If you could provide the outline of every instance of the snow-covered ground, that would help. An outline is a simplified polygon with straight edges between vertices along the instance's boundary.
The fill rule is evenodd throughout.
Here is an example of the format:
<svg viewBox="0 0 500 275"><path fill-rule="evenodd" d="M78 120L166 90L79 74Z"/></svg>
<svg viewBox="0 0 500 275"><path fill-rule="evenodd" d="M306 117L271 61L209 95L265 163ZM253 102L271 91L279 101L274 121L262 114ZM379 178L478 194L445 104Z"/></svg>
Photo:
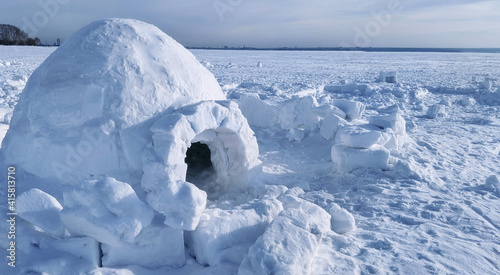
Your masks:
<svg viewBox="0 0 500 275"><path fill-rule="evenodd" d="M19 94L23 89L31 73L45 60L47 56L55 50L55 48L47 47L48 48L22 47L10 47L0 46L0 131L0 137L3 139L8 128L8 124L14 107L17 102Z"/></svg>
<svg viewBox="0 0 500 275"><path fill-rule="evenodd" d="M170 266L154 270L139 266L145 255L137 255L136 265L117 268L96 268L91 274L170 274L228 274L279 271L300 274L307 272L313 274L500 274L500 90L500 54L442 53L293 52L279 51L218 51L192 50L198 60L214 74L227 98L238 103L256 136L259 147L260 168L253 172L244 193L210 198L197 230L186 234L187 262L179 269L174 268L184 263L183 259L172 258ZM92 249L97 241L88 238L40 242L43 230L64 238L64 228L54 228L30 216L28 209L24 219L40 226L45 224L44 230L21 222L17 224L17 239L32 243L32 248L18 247L18 272L81 270L101 263L91 252L73 250L79 246ZM55 48L0 47L0 136L4 135L10 121L10 114L29 76ZM153 225L136 237L142 242L179 231L166 232L142 210L141 219ZM107 255L104 264L120 266L124 256L111 246L102 248ZM17 179L17 196L37 186L29 175ZM38 197L54 211L61 211L61 204L32 189L26 196ZM0 225L1 247L8 248L8 222ZM380 72L397 72L397 83L380 82ZM106 187L134 192L117 181L107 180ZM14 274L5 256L0 274ZM78 189L64 196L71 202L78 201ZM92 200L117 200L92 192ZM27 253L41 248L53 254L45 255ZM2 179L1 196L7 201L6 183ZM85 259L85 264L73 258L63 258L66 253ZM72 216L70 207L66 211L61 217ZM143 207L135 196L133 206ZM302 224L304 217L310 217L308 224ZM2 207L2 218L8 211ZM175 246L167 240L165 246ZM62 194L51 194L58 199Z"/></svg>
<svg viewBox="0 0 500 275"><path fill-rule="evenodd" d="M333 142L322 139L316 130L308 131L302 142L289 142L283 129L254 127L259 144L265 173L259 179L269 184L284 184L288 186L308 186L311 197L325 191L329 198L354 215L357 229L345 235L332 234L323 239L312 265L312 274L341 274L346 273L383 274L387 273L412 274L497 274L500 268L500 195L498 187L492 187L493 175L500 176L500 94L494 82L500 78L500 56L492 54L323 52L256 52L194 51L195 55L209 66L230 98L238 98L241 93L258 93L260 98L272 104L277 104L295 96L311 95L318 101L318 105L330 105L335 98L347 98L366 104L365 117L376 113L396 103L406 121L408 137L397 154L402 163L387 171L376 169L356 170L351 173L335 173L329 151ZM376 83L380 71L397 71L398 84ZM435 119L429 119L427 110L437 104L444 107L444 112Z"/></svg>

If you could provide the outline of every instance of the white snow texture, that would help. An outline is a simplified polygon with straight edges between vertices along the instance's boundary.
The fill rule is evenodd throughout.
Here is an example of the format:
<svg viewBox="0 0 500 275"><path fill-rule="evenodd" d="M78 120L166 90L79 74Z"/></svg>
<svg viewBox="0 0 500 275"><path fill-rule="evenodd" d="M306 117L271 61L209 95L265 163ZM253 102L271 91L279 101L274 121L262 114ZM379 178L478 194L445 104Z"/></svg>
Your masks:
<svg viewBox="0 0 500 275"><path fill-rule="evenodd" d="M0 274L448 274L499 274L500 237L500 175L499 96L500 62L499 53L427 53L338 51L275 51L187 50L153 25L130 19L106 19L91 24L73 34L61 47L0 47L0 164L2 171L12 172L7 184L0 185L0 194L10 200L0 206L2 220L15 218L15 238L1 233L0 247L7 250L15 240L15 270L7 264L14 258L5 256ZM14 229L10 222L2 222L0 231L7 233Z"/></svg>
<svg viewBox="0 0 500 275"><path fill-rule="evenodd" d="M56 190L62 191L63 205L50 195L37 189L28 190L19 197L19 216L44 232L58 238L91 237L103 245L104 256L102 264L106 266L140 265L149 268L159 268L163 266L180 267L185 264L184 239L183 230L195 230L207 203L207 191L211 197L218 197L231 188L245 185L248 181L247 172L259 163L257 141L236 103L227 101L215 78L190 52L154 26L138 21L126 19L107 19L90 24L74 34L34 71L20 97L12 119L2 147L3 156L11 164L43 181L54 182ZM196 185L186 181L188 165L185 161L187 150L195 143L206 144L211 155L205 156L214 168L207 182ZM153 217L159 215L155 223L151 224Z"/></svg>

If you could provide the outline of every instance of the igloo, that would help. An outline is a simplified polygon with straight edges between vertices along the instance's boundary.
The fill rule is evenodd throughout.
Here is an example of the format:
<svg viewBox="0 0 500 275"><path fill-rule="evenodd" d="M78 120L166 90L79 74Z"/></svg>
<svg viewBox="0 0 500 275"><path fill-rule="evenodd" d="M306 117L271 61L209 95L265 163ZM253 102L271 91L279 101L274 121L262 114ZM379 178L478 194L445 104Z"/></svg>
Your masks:
<svg viewBox="0 0 500 275"><path fill-rule="evenodd" d="M258 147L254 134L236 104L227 101L215 77L185 48L154 26L139 21L127 19L107 19L92 23L76 32L45 61L31 76L16 106L10 127L1 147L3 157L6 162L38 177L63 185L76 185L89 180L100 180L109 177L128 183L136 190L144 191L147 203L156 211L165 215L165 225L184 230L194 230L206 203L207 196L218 196L231 185L244 184L249 170L258 164Z"/></svg>

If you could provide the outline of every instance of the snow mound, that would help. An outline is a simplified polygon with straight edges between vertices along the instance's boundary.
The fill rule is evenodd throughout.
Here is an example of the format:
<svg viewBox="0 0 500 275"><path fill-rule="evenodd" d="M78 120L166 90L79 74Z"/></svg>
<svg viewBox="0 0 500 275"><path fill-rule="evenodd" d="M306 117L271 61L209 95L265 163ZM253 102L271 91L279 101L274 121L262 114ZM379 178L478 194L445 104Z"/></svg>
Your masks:
<svg viewBox="0 0 500 275"><path fill-rule="evenodd" d="M330 232L330 215L322 208L312 203L308 202L293 195L289 194L280 198L286 209L279 214L268 227L264 233L249 250L247 255L240 266L238 272L239 275L254 274L309 274L310 266L324 233Z"/></svg>
<svg viewBox="0 0 500 275"><path fill-rule="evenodd" d="M305 134L304 130L300 129L293 128L289 130L286 136L287 139L291 142L295 141L299 142L303 140L305 136Z"/></svg>
<svg viewBox="0 0 500 275"><path fill-rule="evenodd" d="M100 263L100 255L99 244L93 238L87 237L81 238L59 239L42 239L38 245L36 256L31 259L30 265L22 269L21 274L88 274L90 270L97 268Z"/></svg>
<svg viewBox="0 0 500 275"><path fill-rule="evenodd" d="M316 129L318 123L320 119L318 115L315 111L315 109L318 105L315 97L311 96L303 96L305 97L291 99L286 101L282 102L279 107L279 119L281 128L285 130L289 130L294 128L311 129Z"/></svg>
<svg viewBox="0 0 500 275"><path fill-rule="evenodd" d="M259 98L258 94L252 93L249 93L240 95L240 101L239 106L243 114L247 119L249 124L253 126L266 128L274 126L279 123L278 114L278 108L264 101Z"/></svg>
<svg viewBox="0 0 500 275"><path fill-rule="evenodd" d="M36 188L25 192L20 195L17 201L17 210L19 217L42 229L48 233L56 237L61 238L65 237L67 234L66 229L59 215L63 207L61 205L54 197Z"/></svg>
<svg viewBox="0 0 500 275"><path fill-rule="evenodd" d="M439 117L443 117L447 115L446 108L447 107L441 104L435 104L428 108L426 115L428 119L435 119Z"/></svg>
<svg viewBox="0 0 500 275"><path fill-rule="evenodd" d="M476 102L473 98L467 97L462 99L457 102L458 104L464 107L468 107L473 106L477 103Z"/></svg>
<svg viewBox="0 0 500 275"><path fill-rule="evenodd" d="M184 47L154 26L139 21L127 19L108 19L95 22L76 32L43 63L31 76L16 106L10 129L3 142L2 150L6 160L41 178L52 178L75 184L100 174L127 181L128 167L133 165L124 160L120 140L125 135L121 131L144 122L163 112L175 110L187 105L206 100L226 100L214 76Z"/></svg>
<svg viewBox="0 0 500 275"><path fill-rule="evenodd" d="M485 186L486 189L491 191L499 197L500 197L500 177L496 175L492 175L486 179Z"/></svg>
<svg viewBox="0 0 500 275"><path fill-rule="evenodd" d="M331 226L332 230L339 234L344 234L348 232L353 230L355 227L355 220L352 214L347 211L347 210L342 208L338 205L336 204L332 204L329 209L329 213L331 216Z"/></svg>
<svg viewBox="0 0 500 275"><path fill-rule="evenodd" d="M129 185L111 178L109 178L99 181L89 181L64 192L64 207L60 214L62 220L65 225L72 236L90 236L103 243L116 246L120 246L124 242L133 242L135 237L139 234L142 228L148 226L151 222L154 216L152 209L141 201Z"/></svg>
<svg viewBox="0 0 500 275"><path fill-rule="evenodd" d="M339 128L346 125L348 123L344 119L335 114L328 114L323 120L321 124L320 133L320 134L324 139L329 140L333 139L336 135Z"/></svg>
<svg viewBox="0 0 500 275"><path fill-rule="evenodd" d="M143 228L139 235L134 239L133 243L124 243L119 247L102 244L103 256L102 261L104 267L111 267L137 265L151 269L156 269L163 266L168 266L178 268L184 265L186 261L185 256L183 231L163 225L160 219L155 218L150 226Z"/></svg>
<svg viewBox="0 0 500 275"><path fill-rule="evenodd" d="M50 248L59 251L67 253L73 256L86 261L90 263L92 266L97 267L100 261L99 254L99 245L94 238L87 237L80 238L57 239L53 241L49 241L48 239L44 239L40 244L40 248L44 249L48 249Z"/></svg>
<svg viewBox="0 0 500 275"><path fill-rule="evenodd" d="M244 255L254 243L264 232L273 219L283 210L282 203L276 199L271 198L260 200L255 200L230 210L223 210L218 208L205 210L203 219L195 231L188 232L188 245L192 249L192 253L200 264L215 266L225 263L240 264Z"/></svg>
<svg viewBox="0 0 500 275"><path fill-rule="evenodd" d="M331 150L331 154L332 160L338 172L350 172L356 169L363 168L374 168L386 170L389 169L389 163L390 151L384 147L379 145L374 145L369 148L360 148L362 149L348 147L343 145L334 145Z"/></svg>

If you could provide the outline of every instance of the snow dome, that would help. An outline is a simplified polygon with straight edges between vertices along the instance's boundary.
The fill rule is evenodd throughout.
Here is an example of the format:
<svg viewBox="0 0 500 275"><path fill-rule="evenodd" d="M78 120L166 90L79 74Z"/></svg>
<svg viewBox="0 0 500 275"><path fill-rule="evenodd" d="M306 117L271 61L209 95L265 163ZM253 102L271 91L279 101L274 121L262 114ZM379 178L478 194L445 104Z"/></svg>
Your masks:
<svg viewBox="0 0 500 275"><path fill-rule="evenodd" d="M16 106L9 130L3 142L2 149L4 159L27 172L44 179L66 185L77 185L88 180L102 180L109 177L128 183L136 190L145 190L147 203L155 210L166 215L166 224L175 228L193 231L205 206L207 194L216 196L229 185L245 182L247 171L257 163L258 149L255 137L236 104L228 102L214 76L185 48L156 27L139 21L127 19L108 19L93 23L76 32L43 63L31 76Z"/></svg>

